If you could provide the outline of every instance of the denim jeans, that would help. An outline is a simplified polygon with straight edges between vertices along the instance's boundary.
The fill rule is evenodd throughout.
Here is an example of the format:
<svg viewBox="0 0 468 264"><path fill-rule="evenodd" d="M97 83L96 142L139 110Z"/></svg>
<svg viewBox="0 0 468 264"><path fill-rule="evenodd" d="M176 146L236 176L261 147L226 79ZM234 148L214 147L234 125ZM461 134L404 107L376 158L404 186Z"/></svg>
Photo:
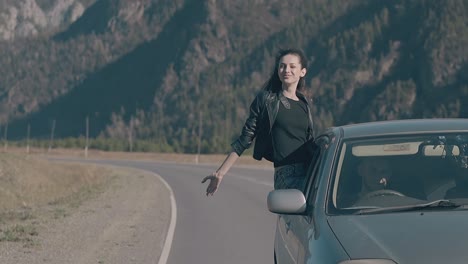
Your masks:
<svg viewBox="0 0 468 264"><path fill-rule="evenodd" d="M297 163L293 164L285 165L274 168L274 189L298 189L302 191L304 186L305 177L306 171L306 165L303 163Z"/></svg>

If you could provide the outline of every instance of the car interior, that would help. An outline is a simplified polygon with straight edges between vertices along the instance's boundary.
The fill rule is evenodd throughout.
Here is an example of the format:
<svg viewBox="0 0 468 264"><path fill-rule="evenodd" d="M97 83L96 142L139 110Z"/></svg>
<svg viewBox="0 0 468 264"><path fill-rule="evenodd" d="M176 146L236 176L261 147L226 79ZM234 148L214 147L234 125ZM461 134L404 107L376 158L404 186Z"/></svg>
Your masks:
<svg viewBox="0 0 468 264"><path fill-rule="evenodd" d="M412 146L404 151L400 150L387 154L376 150L375 146L359 149L359 153L352 147L346 149L335 181L334 202L336 208L351 208L363 205L380 207L391 206L393 201L398 200L403 203L419 203L432 201L440 199L447 199L447 195L451 198L468 198L468 192L467 185L461 186L464 190L453 191L458 182L456 177L461 178L468 178L468 169L461 167L459 162L460 154L458 147L454 147L451 155L447 155L447 146L442 147L438 145L427 145L420 142L413 142L417 146ZM380 191L374 191L376 195L363 195L364 192L369 191L359 167L365 160L371 158L373 165L387 163L391 171L391 176L380 177L380 175L371 175L371 180L382 185ZM365 197L366 201L362 202Z"/></svg>

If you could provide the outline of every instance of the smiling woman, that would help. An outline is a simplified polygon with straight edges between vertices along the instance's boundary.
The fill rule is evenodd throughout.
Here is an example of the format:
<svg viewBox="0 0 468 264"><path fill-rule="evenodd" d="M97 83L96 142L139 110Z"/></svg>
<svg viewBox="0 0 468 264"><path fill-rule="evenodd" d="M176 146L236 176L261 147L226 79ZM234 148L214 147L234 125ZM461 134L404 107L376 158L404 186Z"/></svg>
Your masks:
<svg viewBox="0 0 468 264"><path fill-rule="evenodd" d="M251 146L255 138L254 152L253 157L257 160L265 159L271 161L275 167L274 180L274 189L297 188L302 190L307 168L307 161L312 155L308 143L313 141L314 137L313 124L310 101L303 93L305 88L305 82L304 78L307 72L307 58L300 49L286 49L279 52L276 58L273 73L261 92L257 94L250 107L250 112L240 135L232 144L232 151L221 165L218 170L203 179L202 183L208 180L210 181L206 191L206 195L213 195L217 190L224 176L244 151Z"/></svg>

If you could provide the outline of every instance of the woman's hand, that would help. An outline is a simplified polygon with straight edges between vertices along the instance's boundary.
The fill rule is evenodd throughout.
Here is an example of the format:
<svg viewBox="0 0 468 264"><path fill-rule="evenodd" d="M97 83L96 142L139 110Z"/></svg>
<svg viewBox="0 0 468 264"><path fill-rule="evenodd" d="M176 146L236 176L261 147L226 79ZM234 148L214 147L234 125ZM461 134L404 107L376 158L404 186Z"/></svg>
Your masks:
<svg viewBox="0 0 468 264"><path fill-rule="evenodd" d="M205 177L202 181L202 183L207 182L205 181L210 180L210 182L207 188L206 193L207 196L211 195L211 196L216 192L219 187L221 181L224 176L235 162L239 156L236 152L233 151L227 156L225 160L220 167L220 168L210 175Z"/></svg>
<svg viewBox="0 0 468 264"><path fill-rule="evenodd" d="M208 180L210 180L210 182L207 188L206 193L207 196L211 195L211 196L216 192L218 188L222 178L219 172L214 172L214 173L210 175L205 177L202 181L202 183L204 183Z"/></svg>

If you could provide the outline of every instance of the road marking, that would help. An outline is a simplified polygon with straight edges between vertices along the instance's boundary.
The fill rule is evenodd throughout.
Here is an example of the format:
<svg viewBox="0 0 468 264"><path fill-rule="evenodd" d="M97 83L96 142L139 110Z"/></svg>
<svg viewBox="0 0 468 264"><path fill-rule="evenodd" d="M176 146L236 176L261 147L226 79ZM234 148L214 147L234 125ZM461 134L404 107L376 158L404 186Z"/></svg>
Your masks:
<svg viewBox="0 0 468 264"><path fill-rule="evenodd" d="M159 259L158 264L166 264L168 259L171 248L175 230L177 214L177 211L176 202L172 188L169 185L161 176L153 172L150 172L160 179L170 192L171 208L171 218L169 227L164 244L164 246L161 255Z"/></svg>
<svg viewBox="0 0 468 264"><path fill-rule="evenodd" d="M175 197L172 189L168 183L158 174L146 169L134 168L136 167L122 165L118 165L106 163L109 160L101 159L105 163L94 162L99 160L90 161L86 160L84 162L87 163L91 163L113 167L126 167L147 172L154 175L165 185L168 190L170 194L171 206L171 218L168 231L166 237L161 255L159 259L158 264L166 264L169 256L175 231L176 222L177 214L177 210ZM84 161L80 159L58 158L53 157L48 160L59 160L57 161L63 160L75 162L82 162Z"/></svg>

